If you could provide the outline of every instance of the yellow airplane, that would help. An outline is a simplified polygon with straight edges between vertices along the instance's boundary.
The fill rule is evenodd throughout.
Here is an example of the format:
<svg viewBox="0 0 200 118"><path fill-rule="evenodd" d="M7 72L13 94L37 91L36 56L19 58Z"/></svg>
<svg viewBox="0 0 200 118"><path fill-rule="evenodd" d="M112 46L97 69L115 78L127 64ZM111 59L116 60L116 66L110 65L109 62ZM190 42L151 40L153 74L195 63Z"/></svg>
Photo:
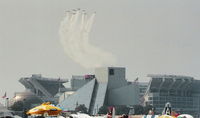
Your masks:
<svg viewBox="0 0 200 118"><path fill-rule="evenodd" d="M58 116L61 112L62 110L60 108L56 107L49 102L46 102L44 103L39 106L37 106L31 109L26 113L27 115L36 116L45 116L43 117L50 116Z"/></svg>

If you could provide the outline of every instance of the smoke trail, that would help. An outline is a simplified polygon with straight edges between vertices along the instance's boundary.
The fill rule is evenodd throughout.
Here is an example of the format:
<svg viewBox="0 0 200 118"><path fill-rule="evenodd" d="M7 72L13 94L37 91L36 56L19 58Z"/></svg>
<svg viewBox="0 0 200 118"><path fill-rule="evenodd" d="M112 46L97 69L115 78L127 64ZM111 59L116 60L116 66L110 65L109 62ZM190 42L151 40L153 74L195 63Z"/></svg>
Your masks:
<svg viewBox="0 0 200 118"><path fill-rule="evenodd" d="M77 63L86 68L91 68L105 66L109 66L115 64L116 60L114 56L110 53L103 50L95 46L90 44L89 40L89 36L93 23L95 17L95 13L91 14L93 15L88 15L85 11L75 10L71 11L66 12L66 14L63 20L60 25L60 29L59 32L60 36L60 40L64 48L66 54L73 60Z"/></svg>

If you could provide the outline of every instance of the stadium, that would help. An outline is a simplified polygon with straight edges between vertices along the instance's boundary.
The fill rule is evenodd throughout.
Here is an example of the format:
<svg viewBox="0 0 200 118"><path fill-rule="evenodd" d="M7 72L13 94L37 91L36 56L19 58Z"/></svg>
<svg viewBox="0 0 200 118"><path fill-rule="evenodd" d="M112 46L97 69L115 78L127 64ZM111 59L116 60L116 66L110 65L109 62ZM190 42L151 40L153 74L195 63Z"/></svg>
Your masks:
<svg viewBox="0 0 200 118"><path fill-rule="evenodd" d="M172 105L172 110L176 111L177 112L190 114L194 116L199 116L200 110L200 80L196 80L192 77L187 76L167 75L148 75L149 78L150 76L150 80L148 84L146 92L143 97L143 105L151 105L155 107L156 108L156 112L161 113L164 107L165 103L170 102Z"/></svg>

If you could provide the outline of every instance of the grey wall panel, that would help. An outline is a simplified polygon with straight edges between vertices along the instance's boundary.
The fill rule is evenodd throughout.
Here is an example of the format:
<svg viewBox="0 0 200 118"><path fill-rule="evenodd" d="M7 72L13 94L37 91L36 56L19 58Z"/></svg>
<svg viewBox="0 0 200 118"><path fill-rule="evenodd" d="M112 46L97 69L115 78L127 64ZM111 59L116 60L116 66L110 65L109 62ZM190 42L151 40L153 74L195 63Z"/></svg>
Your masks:
<svg viewBox="0 0 200 118"><path fill-rule="evenodd" d="M98 87L97 94L94 106L93 113L94 114L98 113L98 109L102 106L104 105L105 96L106 96L107 87L107 83L99 83Z"/></svg>
<svg viewBox="0 0 200 118"><path fill-rule="evenodd" d="M73 76L71 80L71 84L70 82L72 90L77 90L86 84L90 81L89 79L87 80L83 78L83 79L76 78L76 76Z"/></svg>
<svg viewBox="0 0 200 118"><path fill-rule="evenodd" d="M122 87L127 85L127 80L125 78L126 74L125 76L125 68L119 67L109 67L108 69L108 73L110 70L113 70L113 74L110 74L109 72L108 81L108 89L107 87L108 90Z"/></svg>
<svg viewBox="0 0 200 118"><path fill-rule="evenodd" d="M89 107L91 100L92 95L95 83L96 80L94 79L92 80L88 83L79 89L78 88L77 92L70 96L62 102L57 105L65 111L74 110L76 108L77 104L79 104L77 105L84 104L89 110Z"/></svg>
<svg viewBox="0 0 200 118"><path fill-rule="evenodd" d="M98 82L103 83L107 83L108 81L108 88L106 89L112 89L121 87L127 85L127 80L125 78L126 74L125 76L125 68L119 67L99 67L101 68L96 68L95 71L95 75L98 81ZM111 75L110 70L112 70L112 74Z"/></svg>
<svg viewBox="0 0 200 118"><path fill-rule="evenodd" d="M139 104L139 90L137 85L131 84L127 86L126 86L116 89L111 90L107 93L109 93L108 96L108 101L109 105L134 105Z"/></svg>

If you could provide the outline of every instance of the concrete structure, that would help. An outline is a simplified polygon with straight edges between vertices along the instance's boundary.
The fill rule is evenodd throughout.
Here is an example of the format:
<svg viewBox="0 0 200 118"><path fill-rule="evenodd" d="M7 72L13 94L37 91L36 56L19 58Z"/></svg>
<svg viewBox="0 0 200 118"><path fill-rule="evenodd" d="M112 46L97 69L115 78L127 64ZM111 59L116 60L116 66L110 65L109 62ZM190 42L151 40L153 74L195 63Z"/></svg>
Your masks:
<svg viewBox="0 0 200 118"><path fill-rule="evenodd" d="M148 75L151 79L149 83L148 88L144 96L144 99L143 104L146 105L153 105L158 113L162 113L162 111L165 105L165 103L170 102L172 105L172 109L176 111L180 111L182 113L187 113L192 115L195 116L199 115L200 111L200 80L196 80L192 77L185 76L167 75Z"/></svg>
<svg viewBox="0 0 200 118"><path fill-rule="evenodd" d="M99 108L104 105L108 106L127 105L135 105L139 103L139 92L138 85L133 83L128 82L125 78L125 68L115 67L107 67L103 68L96 68L95 71L95 78L91 78L87 83L80 88L74 93L58 104L58 106L67 111L76 109L77 105L83 104L87 107L90 114L94 114L98 113Z"/></svg>
<svg viewBox="0 0 200 118"><path fill-rule="evenodd" d="M90 80L95 78L95 75L91 75L77 76L73 75L70 81L70 85L71 85L70 89L73 91L75 91L82 87L83 85L87 84Z"/></svg>
<svg viewBox="0 0 200 118"><path fill-rule="evenodd" d="M41 99L43 101L50 101L54 103L56 103L57 102L56 97L57 94L61 92L62 93L68 90L64 87L63 83L65 83L69 81L65 79L55 78L49 78L43 77L39 74L40 75L35 74L30 77L21 78L19 81L21 83L25 86L26 90L27 91L31 92L33 94L37 97Z"/></svg>

